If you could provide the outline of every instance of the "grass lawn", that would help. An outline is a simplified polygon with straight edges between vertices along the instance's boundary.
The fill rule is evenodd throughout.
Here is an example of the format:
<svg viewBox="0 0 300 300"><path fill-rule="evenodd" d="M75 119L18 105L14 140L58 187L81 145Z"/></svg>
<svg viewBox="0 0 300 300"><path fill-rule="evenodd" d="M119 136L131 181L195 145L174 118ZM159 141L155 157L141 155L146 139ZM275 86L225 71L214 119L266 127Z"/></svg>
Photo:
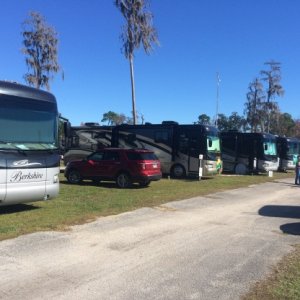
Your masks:
<svg viewBox="0 0 300 300"><path fill-rule="evenodd" d="M300 299L300 245L296 245L294 251L282 259L280 263L273 268L273 272L269 277L262 281L257 283L250 291L242 300L293 300Z"/></svg>
<svg viewBox="0 0 300 300"><path fill-rule="evenodd" d="M60 194L58 198L45 202L41 201L28 204L21 204L13 206L0 207L0 216L1 220L0 233L0 240L11 238L27 233L50 230L67 230L70 225L79 224L91 221L98 217L121 213L143 207L153 207L170 201L184 199L234 188L242 187L257 183L261 183L284 177L290 177L294 174L274 173L274 177L269 177L265 175L251 176L217 176L211 179L193 180L173 180L163 179L157 182L152 182L150 186L146 188L141 188L137 185L129 189L119 189L113 182L105 182L95 186L92 182L87 181L80 185L72 185L67 183L62 173L61 176Z"/></svg>
<svg viewBox="0 0 300 300"><path fill-rule="evenodd" d="M134 187L129 189L118 189L114 183L107 182L95 185L88 181L80 185L69 185L61 173L60 195L55 199L44 202L36 202L5 207L0 207L0 240L17 237L23 234L40 231L57 230L68 230L69 226L89 222L98 217L121 213L143 207L153 207L171 201L206 195L212 193L275 180L281 178L294 177L293 171L287 174L274 172L274 177L269 177L265 175L243 176L217 176L211 179L195 180L172 180L164 179L153 183L147 188ZM300 299L300 246L296 246L294 253L286 257L282 261L274 270L273 274L264 281L257 284L243 299L247 300L270 299Z"/></svg>

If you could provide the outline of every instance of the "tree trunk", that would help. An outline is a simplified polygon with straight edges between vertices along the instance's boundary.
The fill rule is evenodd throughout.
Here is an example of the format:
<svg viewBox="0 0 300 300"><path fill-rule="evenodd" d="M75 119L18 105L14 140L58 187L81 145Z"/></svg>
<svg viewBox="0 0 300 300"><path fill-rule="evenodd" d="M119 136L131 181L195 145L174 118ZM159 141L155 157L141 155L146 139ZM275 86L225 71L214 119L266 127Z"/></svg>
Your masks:
<svg viewBox="0 0 300 300"><path fill-rule="evenodd" d="M137 121L136 113L135 100L135 90L134 73L133 61L133 57L131 54L129 58L130 66L130 71L131 81L132 99L132 108L133 124L136 125Z"/></svg>

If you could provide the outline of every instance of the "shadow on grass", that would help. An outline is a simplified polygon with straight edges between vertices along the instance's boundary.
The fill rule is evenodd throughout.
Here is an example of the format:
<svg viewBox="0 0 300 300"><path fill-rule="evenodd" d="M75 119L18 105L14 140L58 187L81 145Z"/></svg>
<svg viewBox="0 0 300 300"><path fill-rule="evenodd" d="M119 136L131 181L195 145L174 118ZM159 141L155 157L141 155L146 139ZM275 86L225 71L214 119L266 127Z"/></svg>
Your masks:
<svg viewBox="0 0 300 300"><path fill-rule="evenodd" d="M85 180L78 184L72 184L65 180L66 181L60 181L60 184L71 186L90 186L107 188L112 189L116 189L120 190L122 189L118 187L115 182L111 181L101 181L100 183L96 183L92 181L86 180L85 182ZM136 183L132 184L131 185L131 186L124 189L144 189L150 187L148 186L142 186ZM151 186L151 183L150 184Z"/></svg>
<svg viewBox="0 0 300 300"><path fill-rule="evenodd" d="M7 214L11 214L21 212L29 211L37 209L39 209L39 207L31 205L25 204L15 204L17 205L13 205L0 207L0 215Z"/></svg>

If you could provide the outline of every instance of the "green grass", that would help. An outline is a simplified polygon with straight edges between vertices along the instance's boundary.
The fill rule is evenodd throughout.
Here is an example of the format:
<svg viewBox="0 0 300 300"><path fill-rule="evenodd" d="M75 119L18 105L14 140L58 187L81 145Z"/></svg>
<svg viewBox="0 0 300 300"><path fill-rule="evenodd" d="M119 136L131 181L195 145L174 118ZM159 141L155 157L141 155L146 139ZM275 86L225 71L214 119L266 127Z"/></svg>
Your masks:
<svg viewBox="0 0 300 300"><path fill-rule="evenodd" d="M241 298L244 300L259 300L263 299L268 300L291 300L300 299L300 245L297 245L292 253L284 257L279 264L275 266L272 273L269 277L262 281L257 283L256 284L245 297Z"/></svg>
<svg viewBox="0 0 300 300"><path fill-rule="evenodd" d="M93 220L97 217L111 215L133 210L142 207L153 207L170 201L184 199L208 194L223 190L241 187L273 180L277 178L294 176L292 174L274 173L274 177L267 177L266 175L252 176L217 176L211 179L195 180L173 180L163 179L157 182L152 182L150 186L146 188L141 188L138 186L128 189L118 189L114 183L106 182L99 185L93 185L89 180L80 185L69 185L61 174L60 194L58 198L45 202L36 202L5 207L0 207L0 216L1 220L0 233L0 240L11 238L27 233L50 230L67 230L70 225L80 224Z"/></svg>

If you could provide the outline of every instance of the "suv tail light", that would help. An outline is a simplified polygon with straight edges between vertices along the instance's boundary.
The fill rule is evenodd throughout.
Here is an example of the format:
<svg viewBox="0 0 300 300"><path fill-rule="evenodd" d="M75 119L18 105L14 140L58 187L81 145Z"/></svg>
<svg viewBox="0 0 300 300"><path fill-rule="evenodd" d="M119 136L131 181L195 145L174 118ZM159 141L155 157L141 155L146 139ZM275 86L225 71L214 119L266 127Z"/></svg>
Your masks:
<svg viewBox="0 0 300 300"><path fill-rule="evenodd" d="M140 168L143 170L147 169L146 168L146 164L144 163L139 163Z"/></svg>
<svg viewBox="0 0 300 300"><path fill-rule="evenodd" d="M160 165L159 166L159 162L155 161L153 162L148 162L138 163L139 168L142 170L148 170L159 169Z"/></svg>

